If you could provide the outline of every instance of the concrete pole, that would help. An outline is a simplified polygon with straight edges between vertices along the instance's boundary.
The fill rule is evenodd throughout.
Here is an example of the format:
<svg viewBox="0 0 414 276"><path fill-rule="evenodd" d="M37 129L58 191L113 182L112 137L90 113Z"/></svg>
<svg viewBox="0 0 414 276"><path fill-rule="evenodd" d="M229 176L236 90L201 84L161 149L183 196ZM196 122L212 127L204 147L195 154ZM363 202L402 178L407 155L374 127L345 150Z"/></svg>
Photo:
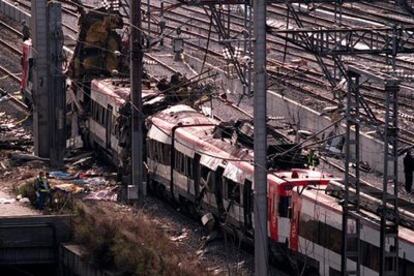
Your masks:
<svg viewBox="0 0 414 276"><path fill-rule="evenodd" d="M45 158L50 158L50 166L57 168L63 166L63 159L66 145L65 124L65 108L66 104L65 95L65 83L62 71L62 59L63 33L61 27L61 4L44 0L33 0L31 16L32 36L34 65L33 71L34 77L34 84L32 92L33 104L33 134L35 155Z"/></svg>
<svg viewBox="0 0 414 276"><path fill-rule="evenodd" d="M267 179L266 156L267 150L266 111L266 92L267 87L266 64L266 0L254 0L254 32L255 36L254 59L254 152L255 169L254 176L254 215L255 237L255 275L260 276L268 275L268 258L267 215Z"/></svg>
<svg viewBox="0 0 414 276"><path fill-rule="evenodd" d="M161 0L160 6L161 4L160 11L160 26L161 36L165 35L164 34L166 22L165 23L164 12L164 0ZM164 40L162 37L160 41L160 46L164 46Z"/></svg>
<svg viewBox="0 0 414 276"><path fill-rule="evenodd" d="M142 111L142 91L143 59L142 36L142 27L141 0L131 0L130 5L130 21L131 25L130 46L130 70L131 92L132 123L131 162L132 185L135 185L139 201L146 195L146 188L143 182L143 135L142 130L144 117ZM128 195L128 198L133 198L133 196Z"/></svg>
<svg viewBox="0 0 414 276"><path fill-rule="evenodd" d="M49 100L50 136L50 166L57 168L61 168L64 164L63 160L66 147L66 134L65 127L66 105L66 97L65 78L62 69L62 65L63 57L62 53L63 49L63 44L62 17L61 3L55 2L49 2L48 5L50 41L49 44L49 58L50 62L49 71L50 75L49 94Z"/></svg>
<svg viewBox="0 0 414 276"><path fill-rule="evenodd" d="M35 155L44 158L49 158L49 128L48 103L48 86L49 82L48 65L48 54L49 50L48 45L49 36L48 25L47 0L32 0L31 7L32 7L31 14L32 44L34 50L33 53L34 64L33 69L33 87L32 91L33 105L33 129L34 151Z"/></svg>

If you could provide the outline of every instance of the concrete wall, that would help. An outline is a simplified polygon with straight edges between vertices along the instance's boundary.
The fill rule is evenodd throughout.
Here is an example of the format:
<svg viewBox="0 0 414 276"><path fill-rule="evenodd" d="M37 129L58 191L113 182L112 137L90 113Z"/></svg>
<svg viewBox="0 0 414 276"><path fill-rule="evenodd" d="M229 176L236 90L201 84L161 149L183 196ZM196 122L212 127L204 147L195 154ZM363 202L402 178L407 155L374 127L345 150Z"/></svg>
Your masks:
<svg viewBox="0 0 414 276"><path fill-rule="evenodd" d="M272 91L268 91L268 95L267 106L268 116L284 116L288 122L297 122L299 129L310 130L308 131L316 132L332 124L331 118L325 116L321 116L321 111L316 111L302 104L282 96ZM367 162L372 169L378 172L382 173L384 164L384 146L383 142L373 137L367 133L361 131L360 142L360 152L361 160ZM231 78L221 69L210 65L206 65L212 68L214 72L218 74L216 81L224 89L228 89L235 93L240 93L243 89L241 84L237 77ZM186 60L196 71L200 71L202 61L196 58L186 56ZM402 160L403 156L399 157L398 176L399 181L404 181L403 166ZM345 124L341 124L337 129L337 133L345 133ZM331 128L320 135L320 139L323 135L327 136L334 128ZM392 169L392 163L389 162L390 172Z"/></svg>
<svg viewBox="0 0 414 276"><path fill-rule="evenodd" d="M284 116L288 122L297 122L299 126L299 129L310 130L308 131L316 132L332 124L330 117L322 116L320 112L313 110L306 106L282 96L272 91L268 91L268 99L267 103L268 113L269 116ZM361 160L367 162L371 168L378 172L383 172L384 160L384 145L382 141L375 139L367 133L361 133L360 140L360 150ZM402 161L402 156L399 158L398 177L400 181L404 181ZM345 133L345 123L338 127L338 133ZM325 138L333 129L332 127L325 132ZM390 168L392 168L392 164L389 162Z"/></svg>
<svg viewBox="0 0 414 276"><path fill-rule="evenodd" d="M0 222L0 265L38 264L50 264L55 263L58 257L57 252L59 243L66 242L70 239L71 232L70 227L70 216L63 215L61 216L40 216L27 216L1 217Z"/></svg>
<svg viewBox="0 0 414 276"><path fill-rule="evenodd" d="M69 244L60 246L60 256L59 265L60 275L63 276L81 275L82 276L111 276L120 275L120 273L115 273L101 270L95 267L91 264L86 261L84 257L82 252L82 248L78 245L74 244Z"/></svg>

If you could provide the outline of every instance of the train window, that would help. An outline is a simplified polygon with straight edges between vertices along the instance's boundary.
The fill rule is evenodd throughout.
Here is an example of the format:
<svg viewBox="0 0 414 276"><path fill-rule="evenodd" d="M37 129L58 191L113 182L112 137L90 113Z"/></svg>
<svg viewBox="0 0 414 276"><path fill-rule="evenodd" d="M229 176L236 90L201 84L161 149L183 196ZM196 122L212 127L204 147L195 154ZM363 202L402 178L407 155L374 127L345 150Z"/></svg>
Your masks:
<svg viewBox="0 0 414 276"><path fill-rule="evenodd" d="M210 171L208 168L202 165L200 165L200 177L206 181L207 181L207 178Z"/></svg>
<svg viewBox="0 0 414 276"><path fill-rule="evenodd" d="M97 102L96 105L96 121L100 124L102 124L102 120L101 122L102 119L101 116L102 112L101 107Z"/></svg>
<svg viewBox="0 0 414 276"><path fill-rule="evenodd" d="M170 159L171 157L171 146L167 144L164 144L160 142L150 139L148 139L147 145L148 157L153 160L165 165L170 165L171 161Z"/></svg>
<svg viewBox="0 0 414 276"><path fill-rule="evenodd" d="M378 247L364 241L361 241L361 249L362 265L363 265L373 270L378 272L380 267L380 259L379 254L380 256L380 251Z"/></svg>
<svg viewBox="0 0 414 276"><path fill-rule="evenodd" d="M342 237L341 230L335 228L329 225L322 222L319 222L319 228L318 235L319 233L318 242L319 244L328 249L339 254L341 253L342 241Z"/></svg>
<svg viewBox="0 0 414 276"><path fill-rule="evenodd" d="M153 142L151 139L148 139L146 144L147 148L147 157L151 159L153 159L153 150L152 146Z"/></svg>
<svg viewBox="0 0 414 276"><path fill-rule="evenodd" d="M329 267L329 276L340 276L342 275L340 271L336 270L331 267Z"/></svg>
<svg viewBox="0 0 414 276"><path fill-rule="evenodd" d="M95 121L99 121L96 119L98 118L98 114L97 105L95 101L91 100L91 107L92 113L92 117Z"/></svg>
<svg viewBox="0 0 414 276"><path fill-rule="evenodd" d="M106 117L107 111L104 107L100 106L101 112L101 125L105 126L106 124Z"/></svg>
<svg viewBox="0 0 414 276"><path fill-rule="evenodd" d="M184 157L182 153L177 151L175 151L175 161L174 168L177 172L182 173L183 173L183 169L184 165L183 157Z"/></svg>
<svg viewBox="0 0 414 276"><path fill-rule="evenodd" d="M239 204L241 203L240 194L240 184L236 182L230 180L226 178L224 178L226 186L225 186L227 190L226 191L225 195L227 200L234 200L235 203Z"/></svg>
<svg viewBox="0 0 414 276"><path fill-rule="evenodd" d="M193 159L189 157L186 156L185 158L186 160L186 173L185 173L187 177L191 178L192 180L193 178Z"/></svg>
<svg viewBox="0 0 414 276"><path fill-rule="evenodd" d="M414 263L411 262L405 259L399 258L399 275L402 276L414 276Z"/></svg>
<svg viewBox="0 0 414 276"><path fill-rule="evenodd" d="M156 159L160 162L158 163L164 164L165 159L163 149L163 144L159 142L156 142L156 146L155 144L158 159Z"/></svg>
<svg viewBox="0 0 414 276"><path fill-rule="evenodd" d="M158 161L158 157L156 144L157 142L153 140L152 139L151 146L151 157L154 161Z"/></svg>
<svg viewBox="0 0 414 276"><path fill-rule="evenodd" d="M157 142L153 140L151 142L151 156L154 161L158 161L157 146L157 144L156 146Z"/></svg>
<svg viewBox="0 0 414 276"><path fill-rule="evenodd" d="M118 137L117 129L116 125L117 121L117 119L115 115L112 115L111 119L112 121L112 135L113 135L117 137Z"/></svg>
<svg viewBox="0 0 414 276"><path fill-rule="evenodd" d="M305 214L301 214L300 218L299 229L299 235L308 240L315 243L319 244L319 224L318 220L315 219L310 216Z"/></svg>
<svg viewBox="0 0 414 276"><path fill-rule="evenodd" d="M190 178L193 178L193 159L187 156L180 152L176 151L175 154L175 170L181 174L182 174Z"/></svg>
<svg viewBox="0 0 414 276"><path fill-rule="evenodd" d="M99 118L100 114L100 110L99 106L95 101L95 121L98 123L100 123L100 118L99 120L100 116Z"/></svg>
<svg viewBox="0 0 414 276"><path fill-rule="evenodd" d="M98 105L95 101L96 111L96 122L100 123L100 115L101 113L99 103Z"/></svg>
<svg viewBox="0 0 414 276"><path fill-rule="evenodd" d="M280 196L279 201L278 208L279 216L282 217L289 218L290 216L289 212L291 205L291 196Z"/></svg>
<svg viewBox="0 0 414 276"><path fill-rule="evenodd" d="M164 161L162 145L160 142L156 141L155 144L155 150L157 155L157 159L159 163L163 164L164 162L162 161Z"/></svg>
<svg viewBox="0 0 414 276"><path fill-rule="evenodd" d="M167 144L162 144L163 150L163 158L164 156L163 164L166 165L170 165L171 161L171 145Z"/></svg>
<svg viewBox="0 0 414 276"><path fill-rule="evenodd" d="M185 155L181 153L180 154L180 172L183 174L185 174Z"/></svg>

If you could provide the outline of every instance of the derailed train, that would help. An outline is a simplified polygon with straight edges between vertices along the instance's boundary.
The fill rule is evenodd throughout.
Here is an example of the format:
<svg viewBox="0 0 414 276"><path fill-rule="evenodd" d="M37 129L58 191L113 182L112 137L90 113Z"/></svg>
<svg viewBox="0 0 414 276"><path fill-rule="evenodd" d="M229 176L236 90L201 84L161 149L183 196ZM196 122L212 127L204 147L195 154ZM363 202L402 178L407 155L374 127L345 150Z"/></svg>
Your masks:
<svg viewBox="0 0 414 276"><path fill-rule="evenodd" d="M198 211L200 215L211 212L218 222L224 225L238 236L249 241L253 240L254 227L253 200L254 186L253 179L252 150L239 142L236 135L216 134L227 130L220 126L219 122L205 116L189 106L180 104L169 106L163 94L153 89L146 89L144 93L144 109L154 113L146 119L146 162L148 169L148 187L156 193L173 198L177 201ZM285 265L292 275L299 275L305 265L305 275L340 275L341 251L342 207L336 198L328 194L329 185L334 179L317 171L294 166L284 166L282 170L268 171L268 233L272 261ZM123 111L128 110L129 87L120 85L126 82L112 79L96 79L91 81L86 110L88 110L84 130L89 144L100 149L119 165L125 153L125 143L129 142L128 128ZM377 224L363 220L361 234L362 262L361 275L379 275L379 239L380 233ZM399 276L414 276L414 231L401 225L399 231ZM366 218L373 221L378 218L374 213L366 212ZM22 86L27 85L28 71L23 76ZM353 261L349 259L349 265L356 266Z"/></svg>
<svg viewBox="0 0 414 276"><path fill-rule="evenodd" d="M148 116L146 120L146 148L145 159L148 170L148 186L155 193L172 198L202 215L208 213L213 214L217 221L238 236L249 241L253 240L254 229L253 198L254 191L251 141L248 139L253 127L247 122L241 122L236 126L227 127L215 120L205 116L191 107L168 99L169 96L150 86L143 91L144 105L144 113ZM271 257L274 262L285 264L292 275L299 275L302 270L308 275L340 275L342 236L342 207L336 198L329 194L330 184L336 180L316 170L307 169L293 159L280 162L268 175L268 233ZM127 81L119 79L93 79L93 74L102 75L102 72L90 74L95 67L83 66L89 64L88 57L76 57L69 75L75 83L81 83L87 98L83 102L84 112L82 116L84 141L93 147L98 148L119 165L126 167L130 127L128 110L129 89ZM367 212L361 232L362 264L361 275L378 275L379 267L379 231L377 224L367 222L378 219L374 213ZM399 254L399 276L414 276L414 230L401 226L399 230L400 243ZM30 91L30 43L24 43L22 90ZM104 71L108 74L116 67L106 66ZM78 53L96 53L89 49L85 51L78 49ZM350 266L355 266L352 260L348 260ZM276 146L283 148L285 142ZM79 79L85 75L87 79ZM30 93L26 93L30 101Z"/></svg>
<svg viewBox="0 0 414 276"><path fill-rule="evenodd" d="M247 240L252 240L254 231L253 196L254 191L252 158L253 154L251 148L244 146L232 132L228 135L218 134L224 130L219 122L205 116L188 105L179 104L166 107L146 119L146 160L149 178L149 188L158 194L166 195L185 205L194 207L201 214L212 213L216 219L237 235ZM319 171L285 166L284 169L269 171L268 178L268 233L272 258L276 262L287 264L293 276L306 266L306 275L340 275L341 251L342 208L337 199L327 193L330 182L335 180ZM110 80L93 80L91 87L91 105L92 115L88 120L91 142L116 158L120 152L116 122L120 116L118 112L125 103L127 91L113 88ZM361 235L362 275L378 275L379 267L379 230L375 223L370 223L364 220ZM405 276L414 275L414 231L401 226L399 231L400 241L400 274ZM160 94L154 91L146 91L147 104L156 102ZM366 212L367 221L377 219L375 214ZM350 260L351 267L356 265Z"/></svg>

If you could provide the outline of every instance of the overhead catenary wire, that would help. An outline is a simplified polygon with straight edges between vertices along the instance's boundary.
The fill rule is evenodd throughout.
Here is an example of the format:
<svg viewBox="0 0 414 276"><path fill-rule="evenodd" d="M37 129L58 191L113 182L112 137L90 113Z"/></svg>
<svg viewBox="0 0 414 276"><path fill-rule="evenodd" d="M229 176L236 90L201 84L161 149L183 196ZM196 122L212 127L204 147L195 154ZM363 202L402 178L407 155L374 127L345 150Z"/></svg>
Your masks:
<svg viewBox="0 0 414 276"><path fill-rule="evenodd" d="M222 158L226 160L236 161L251 162L253 162L249 159L250 160L235 159L234 159ZM216 157L221 158L217 156L212 155L214 156L210 156L212 157ZM143 32L145 31L143 30L141 30L137 28L139 30ZM102 13L106 15L108 13ZM135 25L134 27L136 27ZM165 92L164 90L163 92Z"/></svg>
<svg viewBox="0 0 414 276"><path fill-rule="evenodd" d="M214 158L224 160L222 161L235 162L245 162L253 165L254 164L254 160L249 158L248 159L242 158L231 158L219 155L212 154L209 152L204 151L200 150L195 150L196 153ZM164 134L168 136L170 136L170 135L165 129L158 125L153 122L151 122L153 126L154 126ZM191 150L195 149L186 144L178 140L174 142L177 143ZM270 173L272 175L279 179L284 181L285 182L290 183L290 181L284 178L277 176L276 174ZM135 106L130 103L133 108L145 115L145 113L144 113ZM82 88L81 92L90 97ZM85 86L82 83L81 86ZM320 179L323 179L322 175Z"/></svg>

